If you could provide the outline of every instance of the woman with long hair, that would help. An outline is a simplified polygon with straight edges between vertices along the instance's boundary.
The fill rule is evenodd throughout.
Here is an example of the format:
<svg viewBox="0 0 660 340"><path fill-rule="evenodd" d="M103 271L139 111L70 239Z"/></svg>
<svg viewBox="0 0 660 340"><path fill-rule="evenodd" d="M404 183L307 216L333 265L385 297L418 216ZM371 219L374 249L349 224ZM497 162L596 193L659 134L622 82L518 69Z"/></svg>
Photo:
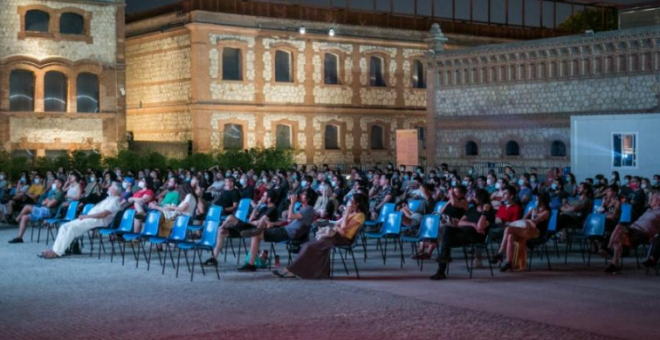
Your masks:
<svg viewBox="0 0 660 340"><path fill-rule="evenodd" d="M172 205L160 206L153 202L149 207L150 209L162 211L162 216L159 225L159 231L158 233L159 237L168 237L174 225L175 218L182 214L190 217L194 217L198 201L198 197L195 191L188 182L183 182L177 185L176 189L179 193L179 197L182 198L177 206Z"/></svg>
<svg viewBox="0 0 660 340"><path fill-rule="evenodd" d="M522 219L511 223L507 228L506 226L499 251L490 262L495 264L503 260L505 254L507 262L501 267L500 271L504 272L512 268L520 270L524 269L526 265L526 260L527 240L543 236L547 231L549 219L550 219L551 211L549 204L550 198L547 193L542 193L536 197L536 207L528 211ZM519 244L518 257L514 258L516 241Z"/></svg>
<svg viewBox="0 0 660 340"><path fill-rule="evenodd" d="M351 198L347 207L341 219L336 222L332 222L331 227L326 227L326 233L319 231L316 241L306 243L302 248L301 252L294 262L290 265L281 273L276 270L272 274L282 278L295 278L296 276L306 279L321 279L328 278L330 273L330 262L331 252L335 245L349 245L357 235L358 230L364 222L369 209L368 200L366 196L361 194L355 194ZM319 232L326 236L319 237Z"/></svg>
<svg viewBox="0 0 660 340"><path fill-rule="evenodd" d="M315 204L314 209L317 217L324 219L331 219L335 212L337 206L336 202L332 196L333 192L330 184L327 180L320 183L319 189L320 195Z"/></svg>

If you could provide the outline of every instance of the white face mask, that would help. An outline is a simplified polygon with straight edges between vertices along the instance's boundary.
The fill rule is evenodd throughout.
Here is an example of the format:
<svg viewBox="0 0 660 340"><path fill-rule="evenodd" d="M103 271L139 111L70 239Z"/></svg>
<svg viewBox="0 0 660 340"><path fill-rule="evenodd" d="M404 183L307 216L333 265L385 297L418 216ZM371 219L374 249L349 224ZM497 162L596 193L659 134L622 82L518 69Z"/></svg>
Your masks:
<svg viewBox="0 0 660 340"><path fill-rule="evenodd" d="M34 179L33 183L35 184L39 184L40 180L38 179Z"/></svg>
<svg viewBox="0 0 660 340"><path fill-rule="evenodd" d="M57 188L56 184L52 184L51 188L53 191L57 190Z"/></svg>
<svg viewBox="0 0 660 340"><path fill-rule="evenodd" d="M498 190L500 190L502 186L498 181L495 185L495 188Z"/></svg>
<svg viewBox="0 0 660 340"><path fill-rule="evenodd" d="M305 188L307 187L308 183L307 181L301 181L301 187Z"/></svg>
<svg viewBox="0 0 660 340"><path fill-rule="evenodd" d="M0 175L0 180L4 180L5 178L5 176L4 175Z"/></svg>
<svg viewBox="0 0 660 340"><path fill-rule="evenodd" d="M493 185L493 180L491 179L487 179L487 185L489 185L489 186Z"/></svg>
<svg viewBox="0 0 660 340"><path fill-rule="evenodd" d="M128 184L126 182L122 182L122 187L125 191L128 187Z"/></svg>
<svg viewBox="0 0 660 340"><path fill-rule="evenodd" d="M144 189L146 187L146 183L144 182L139 182L138 185L139 188Z"/></svg>
<svg viewBox="0 0 660 340"><path fill-rule="evenodd" d="M245 179L240 179L239 184L240 182L241 186L245 186L247 184L247 180Z"/></svg>

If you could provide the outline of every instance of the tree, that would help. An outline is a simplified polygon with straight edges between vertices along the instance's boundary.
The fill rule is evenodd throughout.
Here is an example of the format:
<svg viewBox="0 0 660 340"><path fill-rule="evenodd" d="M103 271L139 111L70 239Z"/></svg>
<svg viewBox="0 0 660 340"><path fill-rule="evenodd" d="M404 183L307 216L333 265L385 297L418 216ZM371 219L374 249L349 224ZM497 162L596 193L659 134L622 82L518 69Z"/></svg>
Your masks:
<svg viewBox="0 0 660 340"><path fill-rule="evenodd" d="M558 27L559 30L571 32L583 32L588 30L601 31L613 30L617 28L617 25L615 21L615 16L612 10L606 9L605 12L605 26L603 27L602 15L603 15L602 9L593 7L592 7L576 12L570 16L562 23Z"/></svg>

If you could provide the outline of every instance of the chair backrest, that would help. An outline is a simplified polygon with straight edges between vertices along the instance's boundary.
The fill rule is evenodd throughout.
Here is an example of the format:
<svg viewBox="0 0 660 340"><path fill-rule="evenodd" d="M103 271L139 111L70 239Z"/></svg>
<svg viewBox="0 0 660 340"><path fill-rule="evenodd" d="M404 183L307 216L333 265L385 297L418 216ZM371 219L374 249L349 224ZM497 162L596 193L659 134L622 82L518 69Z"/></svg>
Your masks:
<svg viewBox="0 0 660 340"><path fill-rule="evenodd" d="M446 201L441 201L437 202L434 208L434 213L439 214L444 207L448 202Z"/></svg>
<svg viewBox="0 0 660 340"><path fill-rule="evenodd" d="M536 208L536 204L532 205L531 203L532 202L528 203L523 214L523 216L527 215L528 212L535 208Z"/></svg>
<svg viewBox="0 0 660 340"><path fill-rule="evenodd" d="M431 239L436 240L439 235L439 230L440 216L436 214L431 214L429 215L425 215L422 220L419 231L418 237L426 239Z"/></svg>
<svg viewBox="0 0 660 340"><path fill-rule="evenodd" d="M401 226L402 212L392 212L387 215L384 221L381 230L381 234L388 235L395 235L400 234L401 230Z"/></svg>
<svg viewBox="0 0 660 340"><path fill-rule="evenodd" d="M157 210L152 210L147 214L145 222L141 234L144 236L154 236L158 235L159 224L162 213Z"/></svg>
<svg viewBox="0 0 660 340"><path fill-rule="evenodd" d="M132 232L133 230L133 223L134 219L135 211L134 209L127 209L124 213L123 215L118 229L123 232Z"/></svg>
<svg viewBox="0 0 660 340"><path fill-rule="evenodd" d="M583 236L588 237L599 236L603 236L605 231L605 222L606 218L605 214L592 213L586 218L584 227L583 232Z"/></svg>
<svg viewBox="0 0 660 340"><path fill-rule="evenodd" d="M187 228L190 217L186 215L179 215L176 219L174 225L168 238L169 241L184 242L187 236Z"/></svg>
<svg viewBox="0 0 660 340"><path fill-rule="evenodd" d="M594 199L593 204L593 210L592 212L596 213L601 206L603 202L603 199L601 198L599 199Z"/></svg>
<svg viewBox="0 0 660 340"><path fill-rule="evenodd" d="M205 221L201 239L198 244L204 246L211 247L215 247L217 239L217 235L219 227L219 222L215 221Z"/></svg>
<svg viewBox="0 0 660 340"><path fill-rule="evenodd" d="M84 206L84 207L81 214L83 215L87 215L95 205L96 204L89 203Z"/></svg>
<svg viewBox="0 0 660 340"><path fill-rule="evenodd" d="M205 221L208 221L219 222L221 218L222 212L222 207L217 205L211 205L211 206L208 211L206 216Z"/></svg>
<svg viewBox="0 0 660 340"><path fill-rule="evenodd" d="M395 211L395 204L393 203L387 203L382 206L378 217L377 222L382 223L384 223L386 219L389 214Z"/></svg>
<svg viewBox="0 0 660 340"><path fill-rule="evenodd" d="M252 199L246 198L240 200L238 207L234 215L239 220L245 222L247 222L248 214L250 206L251 200Z"/></svg>
<svg viewBox="0 0 660 340"><path fill-rule="evenodd" d="M552 211L547 230L548 234L554 233L557 229L557 223L558 215L559 211L557 209L553 209Z"/></svg>
<svg viewBox="0 0 660 340"><path fill-rule="evenodd" d="M67 220L74 220L76 217L77 210L79 202L77 201L70 201L69 204L66 215L66 216L62 217Z"/></svg>
<svg viewBox="0 0 660 340"><path fill-rule="evenodd" d="M418 212L422 203L422 201L420 200L409 200L407 203L409 209L414 212Z"/></svg>
<svg viewBox="0 0 660 340"><path fill-rule="evenodd" d="M621 205L621 213L620 222L623 223L630 223L632 220L632 205L629 203L625 203Z"/></svg>
<svg viewBox="0 0 660 340"><path fill-rule="evenodd" d="M296 202L294 206L294 213L297 213L301 206L302 205L301 202Z"/></svg>

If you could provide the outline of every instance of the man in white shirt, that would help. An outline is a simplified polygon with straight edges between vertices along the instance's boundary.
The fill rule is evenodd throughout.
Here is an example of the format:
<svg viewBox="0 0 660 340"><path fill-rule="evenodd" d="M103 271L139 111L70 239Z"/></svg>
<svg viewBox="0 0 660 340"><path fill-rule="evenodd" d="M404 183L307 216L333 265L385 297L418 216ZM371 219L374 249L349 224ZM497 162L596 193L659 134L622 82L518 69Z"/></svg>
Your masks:
<svg viewBox="0 0 660 340"><path fill-rule="evenodd" d="M59 229L58 234L55 240L52 250L45 250L39 257L50 259L62 256L75 238L94 228L108 226L112 221L115 216L120 209L119 198L119 183L114 181L108 190L108 197L96 205L91 209L87 215L81 215L75 220L62 225Z"/></svg>

